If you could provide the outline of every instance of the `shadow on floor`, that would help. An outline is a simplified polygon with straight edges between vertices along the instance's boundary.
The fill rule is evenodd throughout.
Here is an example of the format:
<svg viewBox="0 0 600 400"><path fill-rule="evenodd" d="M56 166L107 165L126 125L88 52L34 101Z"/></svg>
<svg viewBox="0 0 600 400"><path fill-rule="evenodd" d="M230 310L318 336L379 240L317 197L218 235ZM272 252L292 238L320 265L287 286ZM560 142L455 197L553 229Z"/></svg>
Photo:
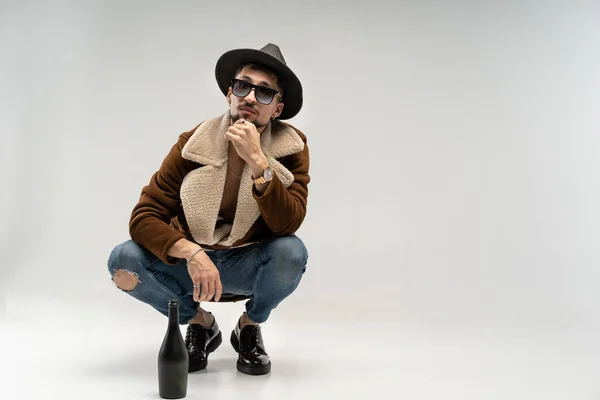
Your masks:
<svg viewBox="0 0 600 400"><path fill-rule="evenodd" d="M269 374L262 376L250 376L239 372L236 368L237 354L219 354L219 350L215 353L211 354L207 368L190 374L190 379L194 380L206 375L213 379L218 376L229 375L245 381L263 381L276 376L278 381L285 380L308 380L316 375L323 376L322 363L300 358L292 360L283 354L271 354L272 369ZM88 377L92 377L100 379L104 378L135 379L155 379L157 375L157 355L155 350L147 351L142 350L133 351L126 354L122 352L106 357L101 360L90 360L78 365L75 373Z"/></svg>

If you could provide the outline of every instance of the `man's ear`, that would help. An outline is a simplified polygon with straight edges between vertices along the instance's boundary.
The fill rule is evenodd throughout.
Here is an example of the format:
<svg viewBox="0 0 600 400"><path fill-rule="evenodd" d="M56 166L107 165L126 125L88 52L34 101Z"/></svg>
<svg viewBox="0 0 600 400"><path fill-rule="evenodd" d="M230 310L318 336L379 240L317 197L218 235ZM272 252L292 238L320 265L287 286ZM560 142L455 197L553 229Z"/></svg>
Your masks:
<svg viewBox="0 0 600 400"><path fill-rule="evenodd" d="M231 104L231 99L232 91L231 87L229 87L226 97L227 102L230 104Z"/></svg>
<svg viewBox="0 0 600 400"><path fill-rule="evenodd" d="M279 116L282 112L284 107L284 103L281 101L280 101L277 106L276 109L275 114L274 112L273 118L275 118Z"/></svg>

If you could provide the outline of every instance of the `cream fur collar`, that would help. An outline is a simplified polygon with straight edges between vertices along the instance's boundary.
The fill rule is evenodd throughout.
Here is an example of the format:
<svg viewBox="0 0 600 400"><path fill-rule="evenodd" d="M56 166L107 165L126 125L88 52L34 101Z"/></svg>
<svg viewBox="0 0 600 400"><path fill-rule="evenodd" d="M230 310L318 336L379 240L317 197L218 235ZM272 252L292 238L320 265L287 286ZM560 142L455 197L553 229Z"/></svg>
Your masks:
<svg viewBox="0 0 600 400"><path fill-rule="evenodd" d="M251 172L247 164L243 168L233 225L224 224L215 230L224 189L227 171L228 140L223 136L230 124L229 112L223 115L203 122L189 139L182 151L182 158L202 164L203 166L191 171L184 177L181 187L181 195L182 205L191 234L199 244L230 246L245 235L260 215L258 205L252 195L252 181ZM277 121L269 123L261 135L261 147L271 167L286 188L294 181L293 174L275 159L303 151L304 143L294 129L284 123Z"/></svg>

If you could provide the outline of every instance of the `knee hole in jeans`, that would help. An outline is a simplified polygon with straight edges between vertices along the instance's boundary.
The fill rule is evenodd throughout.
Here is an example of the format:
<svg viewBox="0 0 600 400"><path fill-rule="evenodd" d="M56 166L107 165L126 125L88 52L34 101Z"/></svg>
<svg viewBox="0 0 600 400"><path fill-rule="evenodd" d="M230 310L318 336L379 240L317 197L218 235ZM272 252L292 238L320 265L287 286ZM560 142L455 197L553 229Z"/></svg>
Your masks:
<svg viewBox="0 0 600 400"><path fill-rule="evenodd" d="M120 269L116 270L113 276L113 281L119 289L126 291L131 291L136 287L139 282L139 278L138 274L127 270Z"/></svg>

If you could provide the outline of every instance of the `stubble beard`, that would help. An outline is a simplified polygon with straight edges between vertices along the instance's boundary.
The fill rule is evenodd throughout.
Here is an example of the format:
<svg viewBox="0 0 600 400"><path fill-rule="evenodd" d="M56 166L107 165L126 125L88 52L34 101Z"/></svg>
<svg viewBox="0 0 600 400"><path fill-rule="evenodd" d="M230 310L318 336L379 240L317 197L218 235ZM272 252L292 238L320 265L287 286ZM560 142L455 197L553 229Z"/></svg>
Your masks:
<svg viewBox="0 0 600 400"><path fill-rule="evenodd" d="M258 115L256 113L251 119L247 118L245 119L253 123L257 128L261 128L266 126L269 123L260 124L257 119ZM229 112L232 123L233 123L241 118L242 118L239 112L235 112L231 109L230 108Z"/></svg>

